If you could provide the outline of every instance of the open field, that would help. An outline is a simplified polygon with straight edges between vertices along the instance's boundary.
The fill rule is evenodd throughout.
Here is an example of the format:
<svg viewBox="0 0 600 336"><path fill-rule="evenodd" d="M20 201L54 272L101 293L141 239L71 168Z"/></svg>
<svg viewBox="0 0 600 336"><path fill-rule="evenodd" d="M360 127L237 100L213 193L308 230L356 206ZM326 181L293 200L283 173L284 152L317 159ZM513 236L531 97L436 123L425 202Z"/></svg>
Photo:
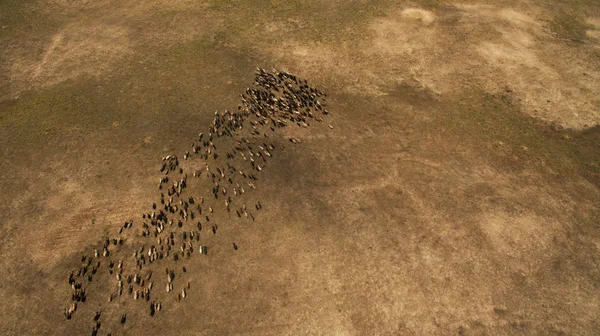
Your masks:
<svg viewBox="0 0 600 336"><path fill-rule="evenodd" d="M403 1L178 1L0 0L0 257L0 335L90 335L95 311L103 310L101 335L396 335L600 335L600 7L596 1L447 1L427 0ZM139 225L159 195L161 158L172 153L182 157L200 131L207 132L216 111L237 110L241 94L252 84L256 67L289 71L327 93L328 120L311 128L288 127L271 140L286 144L262 172L250 197L264 205L253 223L223 216L217 235L203 231L201 240L211 253L177 263L190 269L182 276L192 284L186 299L178 302L160 287L164 308L152 318L138 300L105 301L107 283L97 280L71 320L64 319L73 292L67 281L70 272L130 218ZM140 227L136 227L121 252L134 247ZM118 323L121 311L129 314L125 326ZM300 144L287 143L288 136L300 138Z"/></svg>

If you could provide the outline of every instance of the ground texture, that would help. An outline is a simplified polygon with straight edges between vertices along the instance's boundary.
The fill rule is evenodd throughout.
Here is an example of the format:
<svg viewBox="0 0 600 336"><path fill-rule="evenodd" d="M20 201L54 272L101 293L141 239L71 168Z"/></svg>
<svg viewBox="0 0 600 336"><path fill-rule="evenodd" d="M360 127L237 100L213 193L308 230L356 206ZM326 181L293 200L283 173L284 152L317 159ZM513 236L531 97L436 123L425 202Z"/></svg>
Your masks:
<svg viewBox="0 0 600 336"><path fill-rule="evenodd" d="M172 302L153 318L144 311L135 315L135 302L116 302L131 313L126 326L114 325L112 335L170 334L185 335L597 335L600 331L600 8L595 1L334 1L29 1L1 0L0 5L0 217L0 272L0 333L5 335L90 334L95 307L93 297L70 322L63 315L72 295L66 279L83 255L156 200L161 156L182 155L199 132L211 123L215 110L235 109L242 94L253 81L255 67L282 69L303 77L327 93L330 129L288 132L302 143L286 148L262 174L254 196L265 206L252 224L223 224L209 242L211 253L190 267L192 289L184 302Z"/></svg>

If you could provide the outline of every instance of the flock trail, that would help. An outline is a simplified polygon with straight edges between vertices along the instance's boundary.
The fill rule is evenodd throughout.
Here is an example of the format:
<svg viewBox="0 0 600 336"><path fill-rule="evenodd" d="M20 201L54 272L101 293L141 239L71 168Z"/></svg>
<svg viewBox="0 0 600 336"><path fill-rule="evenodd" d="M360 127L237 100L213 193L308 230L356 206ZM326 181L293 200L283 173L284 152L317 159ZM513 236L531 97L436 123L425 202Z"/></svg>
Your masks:
<svg viewBox="0 0 600 336"><path fill-rule="evenodd" d="M236 111L215 112L213 121L208 130L201 132L182 156L170 155L162 158L161 175L158 185L159 199L151 204L147 212L125 221L114 236L102 238L98 246L93 246L81 258L81 264L68 275L68 284L72 289L72 295L64 313L66 319L90 318L91 335L118 333L120 325L127 324L128 314L123 305L124 300L135 300L135 304L126 306L145 311L154 318L171 302L185 300L193 286L185 277L191 266L182 262L189 259L209 257L211 248L205 241L206 235L215 235L231 221L254 221L264 205L250 197L251 191L257 188L260 174L285 146L280 137L275 137L277 130L289 126L309 127L313 122L322 122L329 113L326 108L325 93L308 85L307 81L286 72L268 72L259 68L256 73L254 86L240 95L241 102ZM81 305L90 304L91 297L104 299L94 305L100 307L92 316L78 316ZM292 136L288 141L294 145L301 141ZM233 241L232 252L240 247ZM92 295L91 291L106 291Z"/></svg>

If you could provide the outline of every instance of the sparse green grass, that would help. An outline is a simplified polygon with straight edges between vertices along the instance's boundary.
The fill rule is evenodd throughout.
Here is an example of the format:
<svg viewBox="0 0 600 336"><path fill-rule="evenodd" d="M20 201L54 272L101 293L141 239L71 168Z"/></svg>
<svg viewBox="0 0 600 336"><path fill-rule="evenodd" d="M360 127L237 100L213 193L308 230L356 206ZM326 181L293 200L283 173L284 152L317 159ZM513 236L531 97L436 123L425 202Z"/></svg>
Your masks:
<svg viewBox="0 0 600 336"><path fill-rule="evenodd" d="M117 66L122 71L103 78L96 78L83 76L52 86L24 93L18 100L10 104L3 104L0 116L0 129L5 129L0 138L4 150L19 148L23 143L33 147L45 143L49 138L69 134L73 128L88 133L107 132L119 132L120 128L114 127L113 122L123 125L157 128L165 127L176 129L178 124L188 124L184 119L192 115L200 116L199 111L231 107L236 96L228 94L231 87L224 82L231 77L233 86L247 85L254 68L250 57L233 50L224 57L222 53L214 50L222 43L204 36L196 40L170 49L150 49L139 57L123 59ZM218 101L204 101L198 98L207 93ZM236 74L243 71L245 75L238 79ZM131 137L140 135L128 133L122 136ZM244 66L243 70L237 69L240 65Z"/></svg>
<svg viewBox="0 0 600 336"><path fill-rule="evenodd" d="M305 2L293 1L289 2L281 1L262 2L212 1L209 9L227 20L227 29L222 32L226 35L237 37L242 36L246 38L250 32L255 32L261 35L261 40L268 39L275 43L282 39L281 33L267 34L261 28L257 30L254 26L267 24L271 22L280 22L287 23L288 19L297 21L297 27L287 29L285 33L285 39L293 39L300 42L338 42L342 40L351 40L362 32L354 30L367 20L376 16L385 15L390 4L389 1L378 1L364 2L344 2L340 4L331 5L324 1L309 1Z"/></svg>
<svg viewBox="0 0 600 336"><path fill-rule="evenodd" d="M550 22L550 30L558 37L563 39L581 43L586 39L586 31L587 27L583 17L576 13L570 11L560 10Z"/></svg>
<svg viewBox="0 0 600 336"><path fill-rule="evenodd" d="M544 8L546 8L551 15L548 19L550 30L554 33L556 37L573 42L580 43L586 40L586 30L588 28L584 20L588 17L593 17L599 15L599 11L598 2L594 0L547 0L539 4Z"/></svg>
<svg viewBox="0 0 600 336"><path fill-rule="evenodd" d="M575 175L580 174L596 185L600 185L600 153L597 146L600 141L600 129L597 127L584 132L577 132L570 130L558 129L521 112L519 106L515 104L506 96L496 96L481 92L474 92L469 95L459 98L453 107L450 103L441 116L440 123L449 125L448 129L455 134L467 139L486 157L499 167L510 170L529 168L544 172L551 172L554 178L568 180Z"/></svg>

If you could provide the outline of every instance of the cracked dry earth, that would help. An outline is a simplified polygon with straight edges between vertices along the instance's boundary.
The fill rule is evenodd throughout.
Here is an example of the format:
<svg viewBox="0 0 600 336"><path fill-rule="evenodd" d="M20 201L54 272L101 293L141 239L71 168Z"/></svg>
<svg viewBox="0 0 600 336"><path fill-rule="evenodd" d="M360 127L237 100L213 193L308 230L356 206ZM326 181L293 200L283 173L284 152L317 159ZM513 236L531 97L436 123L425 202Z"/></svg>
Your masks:
<svg viewBox="0 0 600 336"><path fill-rule="evenodd" d="M0 272L0 333L4 335L89 335L100 320L98 335L332 335L597 335L600 331L600 8L595 1L384 1L127 1L6 1L0 2L0 228ZM155 286L149 300L128 293L127 274L137 286L150 267L136 270L135 248L151 248L143 223L152 224L152 203L167 212L159 198L187 173L190 181L204 158L183 159L202 131L207 138L217 111L235 111L253 84L256 67L289 71L326 93L328 116L310 112L325 121L300 120L269 134L269 140L250 145L255 155L261 146L274 156L260 171L238 155L235 159L255 169L255 189L245 184L249 220L232 194L235 180L219 194L218 221L201 220L203 228L194 234L194 256L173 260L173 253L156 263ZM90 283L86 274L79 277L86 297L69 319L64 318L75 293L68 278L90 260L102 262ZM184 173L173 170L163 190L157 190L164 156L175 155ZM106 237L115 238L126 220L133 226L122 230L123 243L109 241L109 257L102 256ZM173 223L177 252L190 223ZM186 184L186 192L211 195L207 176L206 185ZM218 160L243 140L226 136ZM116 272L122 258L124 293L118 297ZM252 139L250 119L238 136ZM163 267L173 270L173 291L165 291L170 279ZM225 197L232 196L231 211L226 211ZM115 263L112 276L108 270L111 257Z"/></svg>

